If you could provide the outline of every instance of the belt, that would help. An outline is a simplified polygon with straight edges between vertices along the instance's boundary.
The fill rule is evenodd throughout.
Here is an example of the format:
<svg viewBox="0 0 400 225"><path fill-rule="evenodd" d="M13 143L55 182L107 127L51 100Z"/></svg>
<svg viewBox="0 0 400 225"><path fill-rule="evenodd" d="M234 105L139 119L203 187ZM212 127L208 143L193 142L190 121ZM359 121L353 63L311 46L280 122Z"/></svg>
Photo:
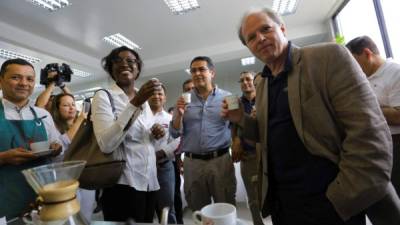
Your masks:
<svg viewBox="0 0 400 225"><path fill-rule="evenodd" d="M202 154L198 154L187 152L185 152L185 157L187 157L193 159L209 160L215 158L216 158L225 154L229 151L229 148L222 148L224 149L220 149L212 151Z"/></svg>

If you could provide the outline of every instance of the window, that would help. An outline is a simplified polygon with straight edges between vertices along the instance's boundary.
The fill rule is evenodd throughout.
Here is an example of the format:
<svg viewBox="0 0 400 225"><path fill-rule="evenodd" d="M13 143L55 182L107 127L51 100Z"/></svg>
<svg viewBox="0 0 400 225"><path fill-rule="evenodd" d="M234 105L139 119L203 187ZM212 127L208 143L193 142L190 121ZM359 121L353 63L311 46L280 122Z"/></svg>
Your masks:
<svg viewBox="0 0 400 225"><path fill-rule="evenodd" d="M393 55L393 58L397 59L398 62L400 58L400 31L399 27L397 23L400 21L400 15L398 12L398 0L381 0L382 10L384 15L386 26Z"/></svg>
<svg viewBox="0 0 400 225"><path fill-rule="evenodd" d="M338 23L339 29L344 37L346 43L356 37L366 35L373 39L377 46L381 54L381 56L385 57L385 52L383 42L379 28L374 6L373 0L350 0L345 6L338 14L336 18ZM391 1L395 2L396 0Z"/></svg>

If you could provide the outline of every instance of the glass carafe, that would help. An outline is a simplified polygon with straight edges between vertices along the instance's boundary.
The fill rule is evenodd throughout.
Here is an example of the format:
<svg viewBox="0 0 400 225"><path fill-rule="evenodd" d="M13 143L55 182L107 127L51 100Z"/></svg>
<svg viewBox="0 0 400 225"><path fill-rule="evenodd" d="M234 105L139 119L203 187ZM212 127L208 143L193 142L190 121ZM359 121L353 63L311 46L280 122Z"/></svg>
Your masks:
<svg viewBox="0 0 400 225"><path fill-rule="evenodd" d="M27 181L38 195L43 203L42 203L39 213L39 219L30 221L24 220L28 223L32 223L36 225L87 225L88 223L80 213L80 205L77 199L76 194L79 184L78 179L85 165L86 161L70 161L66 162L62 162L49 164L28 169L22 171Z"/></svg>

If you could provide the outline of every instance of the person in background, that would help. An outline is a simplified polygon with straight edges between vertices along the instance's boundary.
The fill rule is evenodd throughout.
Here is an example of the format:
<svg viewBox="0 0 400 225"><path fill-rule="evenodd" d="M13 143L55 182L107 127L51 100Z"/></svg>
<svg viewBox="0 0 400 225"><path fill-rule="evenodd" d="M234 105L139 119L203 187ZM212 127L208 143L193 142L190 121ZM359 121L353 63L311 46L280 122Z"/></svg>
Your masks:
<svg viewBox="0 0 400 225"><path fill-rule="evenodd" d="M177 101L172 124L170 127L170 133L175 138L181 136L182 139L181 148L185 154L184 165L184 190L186 199L189 207L193 210L198 210L212 202L223 202L235 204L236 182L233 163L229 151L231 143L231 135L229 123L219 115L223 98L232 94L227 91L221 89L214 85L213 81L215 77L215 67L211 59L205 56L198 56L193 59L190 64L190 69L192 76L192 80L195 88L190 91L191 95L191 102L186 104L182 95Z"/></svg>
<svg viewBox="0 0 400 225"><path fill-rule="evenodd" d="M156 92L148 99L149 105L155 117L153 128L157 127L164 130L165 134L163 137L155 141L155 145L157 164L157 175L160 189L157 193L156 210L159 220L161 220L161 215L163 207L169 207L168 222L170 224L177 224L174 205L175 183L175 175L173 163L175 159L175 151L180 143L180 138L174 139L169 135L168 129L172 116L164 110L164 105L166 101L166 90L164 85L162 85L162 89Z"/></svg>
<svg viewBox="0 0 400 225"><path fill-rule="evenodd" d="M256 225L263 225L263 223L260 212L260 208L257 201L257 182L258 170L256 148L256 144L255 142L242 137L240 127L236 126L232 126L232 158L234 162L240 162L240 169L247 194L248 203L251 212L253 223ZM244 108L244 112L250 115L254 108L255 104L256 90L253 82L255 73L251 71L245 71L241 73L239 81L242 92L240 100Z"/></svg>
<svg viewBox="0 0 400 225"><path fill-rule="evenodd" d="M161 90L161 83L156 79L152 79L144 83L139 90L135 88L135 82L138 78L143 66L142 60L137 52L127 47L123 46L114 49L102 59L102 66L115 82L108 91L111 97L104 91L98 91L92 100L91 117L94 133L100 148L105 153L112 153L126 160L126 165L116 185L104 189L100 199L105 221L126 221L129 217L139 223L152 223L155 212L156 193L160 189L157 177L156 159L154 145L154 140L161 138L163 133L154 133L151 129L154 123L154 117L147 101L155 92ZM115 104L115 112L113 112L110 102L111 98Z"/></svg>
<svg viewBox="0 0 400 225"><path fill-rule="evenodd" d="M183 84L182 85L183 92L190 92L193 88L194 90L194 86L193 81L190 77L190 79L185 80Z"/></svg>
<svg viewBox="0 0 400 225"><path fill-rule="evenodd" d="M183 173L183 165L182 154L181 145L180 143L178 147L176 150L175 154L176 154L174 163L175 177L175 192L174 203L176 215L177 222L178 224L182 224L184 223L183 218L183 205L181 191L181 185L182 183L181 176ZM182 85L182 91L185 92L190 92L194 87L192 79L191 78L186 80L185 80ZM170 115L173 115L173 111L172 114ZM182 143L182 138L181 141Z"/></svg>
<svg viewBox="0 0 400 225"><path fill-rule="evenodd" d="M57 85L60 89L61 89L62 93L71 94L71 92L67 86L66 87L65 83L60 83L58 84L52 79L59 74L58 73L57 71L47 71L49 81L50 80L51 80L46 86L45 90L41 93L39 95L36 100L35 104L37 107L44 108L50 112L51 111L53 99L55 95L53 95L53 93Z"/></svg>
<svg viewBox="0 0 400 225"><path fill-rule="evenodd" d="M376 45L370 37L366 36L361 36L354 39L347 43L346 46L359 64L366 75L371 85L372 89L375 93L378 99L379 104L391 131L393 144L393 166L391 180L399 196L400 192L400 64L395 62L392 60L382 58Z"/></svg>
<svg viewBox="0 0 400 225"><path fill-rule="evenodd" d="M69 146L82 123L86 118L87 113L82 110L78 115L76 110L75 99L73 95L66 93L60 93L53 98L53 102L51 106L50 112L53 118L55 124L58 130L61 134L60 140L61 139L65 146ZM94 209L95 195L94 197L95 191L87 190L80 188L78 194L78 198L80 202L81 208L80 212L84 215L87 220L90 221ZM61 154L54 160L59 161L63 161L63 154Z"/></svg>
<svg viewBox="0 0 400 225"><path fill-rule="evenodd" d="M49 163L51 158L59 154L62 149L59 139L60 134L56 128L49 112L41 108L35 107L29 100L35 85L35 74L34 67L26 60L17 58L8 60L3 63L0 70L0 82L3 92L3 97L0 103L0 197L1 201L0 206L0 218L5 217L10 222L24 213L29 209L29 204L35 202L37 195L26 181L21 171L25 169ZM53 152L50 157L38 157L31 151L30 144L34 142L40 142L43 141L48 141Z"/></svg>
<svg viewBox="0 0 400 225"><path fill-rule="evenodd" d="M273 223L289 225L300 224L314 225L327 224L365 225L365 210L369 211L382 201L388 200L394 208L398 202L398 198L390 181L392 153L392 145L389 129L369 84L357 63L345 47L332 43L326 43L300 48L291 43L286 36L286 27L280 16L275 12L267 8L251 10L243 16L238 32L240 40L253 54L265 64L261 81L257 86L256 107L257 111L256 120L245 114L242 109L229 111L224 100L221 116L243 127L243 137L260 143L262 149L259 174L261 207L264 216L271 214ZM397 213L385 215L388 220L398 217ZM400 224L398 221L384 224Z"/></svg>
<svg viewBox="0 0 400 225"><path fill-rule="evenodd" d="M78 130L81 124L86 118L87 113L82 110L78 116L75 101L75 97L71 94L66 93L62 93L55 96L53 100L52 107L50 111L56 126L60 133L65 135L69 142L70 143Z"/></svg>
<svg viewBox="0 0 400 225"><path fill-rule="evenodd" d="M170 115L173 115L174 107L172 106L173 107L169 107L167 111Z"/></svg>

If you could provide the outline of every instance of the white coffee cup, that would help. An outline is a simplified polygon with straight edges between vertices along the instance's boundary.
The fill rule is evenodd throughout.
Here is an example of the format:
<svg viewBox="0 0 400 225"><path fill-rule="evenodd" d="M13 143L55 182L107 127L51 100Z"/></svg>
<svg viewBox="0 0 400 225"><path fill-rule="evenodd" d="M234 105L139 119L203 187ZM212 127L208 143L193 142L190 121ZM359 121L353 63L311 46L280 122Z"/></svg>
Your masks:
<svg viewBox="0 0 400 225"><path fill-rule="evenodd" d="M50 144L48 141L42 141L38 142L35 142L30 144L30 147L33 152L36 152L45 151L49 150Z"/></svg>
<svg viewBox="0 0 400 225"><path fill-rule="evenodd" d="M204 207L199 211L195 211L192 216L194 221L196 225L236 225L237 221L237 217L236 210L235 206L227 203L213 203L215 204L211 204ZM200 221L198 217L202 217Z"/></svg>
<svg viewBox="0 0 400 225"><path fill-rule="evenodd" d="M186 92L182 94L182 98L183 97L186 104L189 104L191 101L191 93L190 92Z"/></svg>
<svg viewBox="0 0 400 225"><path fill-rule="evenodd" d="M237 95L228 95L230 96L226 96L225 99L228 105L228 110L234 110L239 108L239 103Z"/></svg>

